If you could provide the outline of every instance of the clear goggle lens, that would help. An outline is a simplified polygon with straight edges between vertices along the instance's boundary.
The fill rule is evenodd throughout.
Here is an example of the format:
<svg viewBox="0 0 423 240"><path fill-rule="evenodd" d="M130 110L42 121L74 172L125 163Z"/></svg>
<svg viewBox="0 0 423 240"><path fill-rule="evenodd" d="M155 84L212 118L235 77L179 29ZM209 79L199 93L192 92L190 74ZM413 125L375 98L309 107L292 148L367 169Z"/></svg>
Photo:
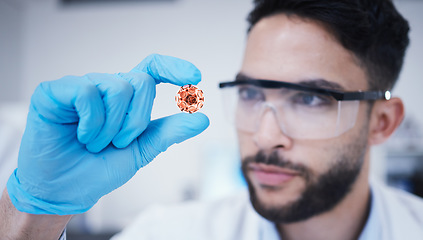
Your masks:
<svg viewBox="0 0 423 240"><path fill-rule="evenodd" d="M335 137L344 133L353 127L356 121L360 101L356 100L348 101L338 101L330 95L286 88L269 89L246 84L241 84L235 86L222 88L224 107L226 114L239 130L253 133L259 129L263 115L268 113L269 111L273 113L282 132L288 136L295 139L325 139Z"/></svg>

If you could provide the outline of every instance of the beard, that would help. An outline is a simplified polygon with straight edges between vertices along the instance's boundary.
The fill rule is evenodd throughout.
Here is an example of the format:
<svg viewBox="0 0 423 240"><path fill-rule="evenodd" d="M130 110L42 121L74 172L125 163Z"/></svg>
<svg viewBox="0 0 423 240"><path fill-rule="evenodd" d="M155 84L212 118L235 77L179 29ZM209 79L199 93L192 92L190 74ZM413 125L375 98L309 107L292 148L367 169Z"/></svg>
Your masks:
<svg viewBox="0 0 423 240"><path fill-rule="evenodd" d="M367 136L363 131L360 137L355 139L355 141L342 151L337 151L335 158L337 161L330 166L328 171L315 177L312 170L301 164L296 164L291 161L285 159L278 154L278 150L266 155L265 151L260 151L254 156L244 158L242 162L242 172L248 184L251 202L255 210L263 217L274 223L292 223L302 221L312 217L331 210L351 191L352 187L361 171L367 146L366 141L362 136ZM249 163L262 163L281 167L294 170L306 181L305 189L297 200L288 203L282 206L268 206L260 200L252 183L248 176L248 167ZM267 186L268 190L273 189Z"/></svg>

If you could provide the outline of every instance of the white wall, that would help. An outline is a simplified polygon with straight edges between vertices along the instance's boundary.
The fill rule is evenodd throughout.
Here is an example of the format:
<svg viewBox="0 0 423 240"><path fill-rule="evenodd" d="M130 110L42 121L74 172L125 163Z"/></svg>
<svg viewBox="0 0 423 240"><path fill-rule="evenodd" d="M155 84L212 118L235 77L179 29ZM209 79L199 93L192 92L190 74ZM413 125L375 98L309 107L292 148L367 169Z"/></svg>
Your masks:
<svg viewBox="0 0 423 240"><path fill-rule="evenodd" d="M410 35L411 42L405 59L404 66L397 85L394 91L394 95L400 96L404 101L406 108L406 113L411 116L414 116L423 128L423 111L422 107L423 101L423 96L422 92L423 86L423 16L422 12L423 8L423 1L401 1L396 4L399 10L409 22L411 28Z"/></svg>
<svg viewBox="0 0 423 240"><path fill-rule="evenodd" d="M221 104L217 87L218 81L232 79L239 68L245 40L246 16L251 6L251 1L239 0L180 0L158 3L151 1L144 3L130 3L63 7L54 0L21 0L24 6L21 10L22 15L8 15L8 19L14 21L13 25L0 25L13 29L22 28L22 32L15 32L15 39L21 39L20 48L13 51L21 52L20 63L8 63L11 68L19 68L12 71L22 75L12 78L22 82L22 88L10 90L26 104L33 90L39 82L56 79L66 75L80 75L90 72L121 72L128 71L150 53L158 53L180 57L192 61L203 73L203 82L199 85L205 92L206 104L203 111L210 117L211 125L207 131L194 139L172 147L139 173L126 185L105 197L85 216L89 229L95 231L118 229L130 221L136 213L150 203L166 203L180 201L185 197L184 191L193 191L199 195L203 194L201 186L207 185L209 179L220 179L228 175L211 175L209 170L211 162L237 161L236 145L232 130L225 122L220 110ZM421 110L423 82L423 70L421 66L423 53L423 3L401 1L398 5L400 10L409 20L412 27L411 37L412 41L401 77L394 94L403 98L409 114L413 115L423 126L423 114ZM152 118L171 114L178 111L172 99L178 88L164 85L159 87ZM10 78L2 78L1 86L10 86ZM375 153L376 162L380 162L383 154Z"/></svg>
<svg viewBox="0 0 423 240"><path fill-rule="evenodd" d="M0 101L6 101L11 102L19 100L21 92L21 84L20 86L21 78L21 41L22 25L23 21L22 16L22 5L12 0L0 0L0 72L1 76L0 87Z"/></svg>

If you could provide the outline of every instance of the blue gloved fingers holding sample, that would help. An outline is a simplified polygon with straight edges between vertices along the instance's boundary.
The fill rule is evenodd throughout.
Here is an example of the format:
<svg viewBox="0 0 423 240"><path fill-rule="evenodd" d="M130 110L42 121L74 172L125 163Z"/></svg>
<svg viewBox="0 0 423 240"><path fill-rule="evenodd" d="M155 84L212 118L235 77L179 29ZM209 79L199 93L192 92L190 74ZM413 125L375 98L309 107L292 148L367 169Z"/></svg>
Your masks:
<svg viewBox="0 0 423 240"><path fill-rule="evenodd" d="M91 152L98 152L105 148L112 140L121 128L127 112L129 104L133 96L134 89L130 83L116 76L111 74L91 73L91 74L84 75L97 86L102 97L105 110L105 121L100 132L99 133L96 138L87 144L87 149Z"/></svg>
<svg viewBox="0 0 423 240"><path fill-rule="evenodd" d="M198 84L201 79L201 72L190 62L173 57L160 55L156 54L152 54L147 57L139 64L128 73L121 73L118 75L129 81L134 86L135 92L131 105L130 103L128 114L123 125L122 129L112 142L116 147L121 148L125 147L143 132L147 126L150 119L152 105L155 94L155 88L154 84L165 83L169 83L181 86L188 84ZM146 109L133 106L138 106L140 102L145 103L143 105ZM150 105L150 109L146 107Z"/></svg>
<svg viewBox="0 0 423 240"><path fill-rule="evenodd" d="M80 77L70 76L54 81L41 83L32 96L25 133L22 139L17 168L8 180L7 189L12 202L19 211L35 214L51 214L66 215L82 213L91 208L101 197L126 183L142 167L151 162L156 155L165 150L171 145L183 141L204 131L210 123L204 114L178 114L150 122L151 109L154 100L156 83L167 82L182 85L190 83L198 83L200 77L197 69L191 64L179 59L156 55L138 66L144 66L125 74L90 74ZM111 139L119 148L110 143ZM163 67L159 64L169 64Z"/></svg>

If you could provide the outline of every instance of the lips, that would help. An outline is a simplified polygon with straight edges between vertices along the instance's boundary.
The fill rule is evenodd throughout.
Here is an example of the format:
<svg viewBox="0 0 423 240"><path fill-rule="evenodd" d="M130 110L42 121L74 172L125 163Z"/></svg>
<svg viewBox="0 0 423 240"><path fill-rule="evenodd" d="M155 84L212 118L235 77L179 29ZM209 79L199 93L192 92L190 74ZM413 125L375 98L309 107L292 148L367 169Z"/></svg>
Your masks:
<svg viewBox="0 0 423 240"><path fill-rule="evenodd" d="M276 186L284 184L291 180L295 177L299 175L299 173L295 171L288 169L275 166L258 163L250 163L248 166L252 174L252 178L262 185L271 186Z"/></svg>

